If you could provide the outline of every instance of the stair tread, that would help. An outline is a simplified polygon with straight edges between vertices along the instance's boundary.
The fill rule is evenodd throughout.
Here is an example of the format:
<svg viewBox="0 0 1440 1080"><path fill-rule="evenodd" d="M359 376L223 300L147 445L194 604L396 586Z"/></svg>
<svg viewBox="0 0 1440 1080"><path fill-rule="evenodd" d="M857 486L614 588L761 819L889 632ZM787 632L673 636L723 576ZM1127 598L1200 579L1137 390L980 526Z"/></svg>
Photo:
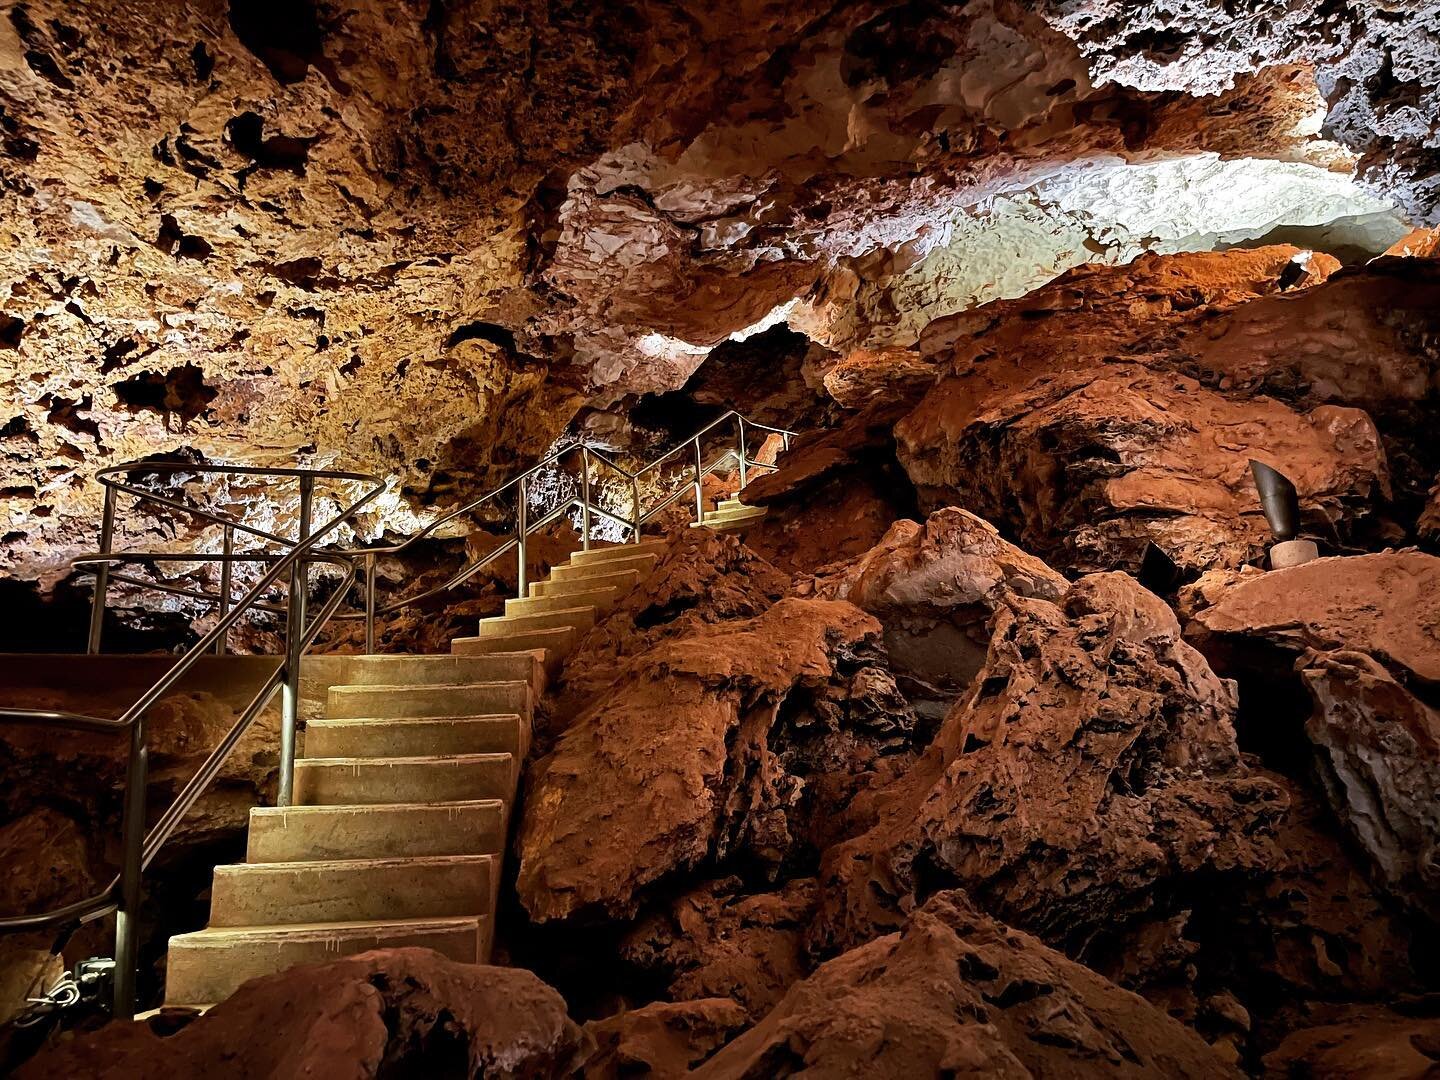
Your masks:
<svg viewBox="0 0 1440 1080"><path fill-rule="evenodd" d="M511 758L515 756L507 752L489 752L448 755L426 755L383 757L362 757L300 758L296 760L297 767L303 764L307 766L354 765L362 765L375 767L399 764L453 764L478 763L496 759Z"/></svg>
<svg viewBox="0 0 1440 1080"><path fill-rule="evenodd" d="M286 873L304 869L313 869L317 871L333 871L342 869L371 870L392 867L406 867L420 865L464 865L496 860L498 853L468 853L449 855L386 856L370 858L299 860L259 863L242 863L222 864L215 867L215 873L237 876L270 873Z"/></svg>
<svg viewBox="0 0 1440 1080"><path fill-rule="evenodd" d="M326 727L380 725L417 725L443 723L452 723L463 724L481 722L512 721L523 720L522 714L517 713L495 713L491 714L456 715L443 715L416 717L325 718L307 721L307 728Z"/></svg>
<svg viewBox="0 0 1440 1080"><path fill-rule="evenodd" d="M185 944L214 940L218 943L227 938L245 938L282 937L299 940L308 936L318 938L329 936L359 936L385 930L401 928L412 931L465 929L479 924L490 916L476 914L440 917L309 923L206 927L200 930L172 936L170 941Z"/></svg>
<svg viewBox="0 0 1440 1080"><path fill-rule="evenodd" d="M488 680L476 682L433 684L343 684L331 686L331 692L359 693L408 692L416 692L428 690L462 690L474 687L529 685L523 680L507 679L509 680Z"/></svg>
<svg viewBox="0 0 1440 1080"><path fill-rule="evenodd" d="M475 808L480 809L504 809L506 799L475 799L471 800L446 800L373 804L309 805L293 805L286 807L251 807L251 816L272 816L281 818L293 814L332 814L363 813L367 814L412 812L416 810L427 810ZM313 760L336 760L332 759L308 759Z"/></svg>

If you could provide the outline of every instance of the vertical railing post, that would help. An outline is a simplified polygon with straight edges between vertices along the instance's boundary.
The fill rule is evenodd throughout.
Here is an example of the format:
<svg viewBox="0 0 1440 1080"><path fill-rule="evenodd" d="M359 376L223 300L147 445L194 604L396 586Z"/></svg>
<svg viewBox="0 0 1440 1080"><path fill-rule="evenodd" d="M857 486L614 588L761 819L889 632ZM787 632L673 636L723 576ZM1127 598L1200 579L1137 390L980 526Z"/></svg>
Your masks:
<svg viewBox="0 0 1440 1080"><path fill-rule="evenodd" d="M698 434L693 441L694 457L694 491L696 514L695 525L703 524L704 515L703 494L702 456L700 440Z"/></svg>
<svg viewBox="0 0 1440 1080"><path fill-rule="evenodd" d="M581 475L582 521L582 550L589 551L591 546L591 500L590 457L587 445L582 444L582 471Z"/></svg>
<svg viewBox="0 0 1440 1080"><path fill-rule="evenodd" d="M376 650L376 575L377 555L374 551L366 553L364 570L365 580L365 654L374 654Z"/></svg>
<svg viewBox="0 0 1440 1080"><path fill-rule="evenodd" d="M232 580L233 528L228 524L224 526L219 591L219 618L222 622L229 613L231 600ZM215 651L218 656L226 654L228 631L222 631L215 644Z"/></svg>
<svg viewBox="0 0 1440 1080"><path fill-rule="evenodd" d="M97 565L91 615L87 641L87 652L94 655L100 651L110 568L109 562L102 562ZM109 556L112 551L115 510L118 493L116 488L106 484L102 516L99 551L102 556Z"/></svg>
<svg viewBox="0 0 1440 1080"><path fill-rule="evenodd" d="M747 458L746 445L745 418L737 413L738 441L738 460L740 489L743 490L747 483Z"/></svg>
<svg viewBox="0 0 1440 1080"><path fill-rule="evenodd" d="M292 563L287 608L287 626L285 642L285 675L282 687L282 703L279 774L277 804L283 807L291 804L293 796L293 779L299 706L302 642L305 630L308 577L306 559L302 556ZM313 477L307 473L300 477L300 509L297 545L305 542L310 532L311 504L313 492Z"/></svg>
<svg viewBox="0 0 1440 1080"><path fill-rule="evenodd" d="M632 500L632 510L634 525L632 543L639 544L642 540L642 514L640 492L640 483L637 475L631 478Z"/></svg>
<svg viewBox="0 0 1440 1080"><path fill-rule="evenodd" d="M527 573L528 494L528 476L522 476L517 483L518 492L516 514L517 550L517 574L518 594L521 599L525 598L528 590Z"/></svg>
<svg viewBox="0 0 1440 1080"><path fill-rule="evenodd" d="M136 717L132 725L122 817L122 862L120 872L120 892L116 914L116 936L113 990L113 1014L116 1019L131 1020L136 1012L136 980L138 965L138 927L144 843L148 753L144 728L144 715Z"/></svg>
<svg viewBox="0 0 1440 1080"><path fill-rule="evenodd" d="M782 433L782 447L784 452L788 452L790 450L791 440L791 434L788 430Z"/></svg>

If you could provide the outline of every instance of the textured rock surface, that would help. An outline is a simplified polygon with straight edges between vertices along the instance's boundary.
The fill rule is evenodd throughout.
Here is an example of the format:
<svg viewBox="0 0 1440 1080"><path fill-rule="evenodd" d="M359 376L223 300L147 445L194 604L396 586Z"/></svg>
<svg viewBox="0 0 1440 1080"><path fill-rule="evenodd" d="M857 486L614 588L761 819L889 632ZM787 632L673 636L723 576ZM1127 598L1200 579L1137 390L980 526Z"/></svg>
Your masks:
<svg viewBox="0 0 1440 1080"><path fill-rule="evenodd" d="M900 932L873 941L823 965L812 977L796 985L767 1017L695 1071L707 1080L803 1073L807 1076L901 1078L948 1075L1077 1077L1090 1075L1223 1077L1238 1074L1196 1036L1136 996L1119 989L1025 934L1011 929L978 912L961 893L947 891L908 918Z"/></svg>
<svg viewBox="0 0 1440 1080"><path fill-rule="evenodd" d="M747 1011L728 998L709 998L692 1001L652 1004L587 1024L585 1030L596 1046L584 1062L582 1074L586 1080L614 1080L641 1075L657 1080L678 1080L751 1022Z"/></svg>
<svg viewBox="0 0 1440 1080"><path fill-rule="evenodd" d="M1328 1022L1296 1032L1264 1059L1267 1077L1279 1078L1301 1076L1325 1077L1329 1080L1369 1080L1383 1076L1389 1080L1421 1080L1434 1075L1440 1063L1440 1020L1434 1003L1419 1002L1406 1013L1376 1008L1341 1010Z"/></svg>
<svg viewBox="0 0 1440 1080"><path fill-rule="evenodd" d="M424 948L375 951L321 965L304 966L249 982L230 998L169 1037L159 1037L144 1023L117 1023L60 1045L30 1062L18 1075L38 1078L58 1075L162 1078L189 1075L235 1077L324 1075L342 1080L398 1075L533 1077L565 1075L578 1056L582 1031L568 1018L561 996L530 973L512 969L454 963Z"/></svg>
<svg viewBox="0 0 1440 1080"><path fill-rule="evenodd" d="M1259 683L1256 695L1283 696L1286 682L1298 680L1309 692L1312 703L1302 729L1314 747L1313 764L1335 812L1393 890L1433 915L1440 882L1436 843L1440 833L1440 715L1433 704L1440 679L1440 559L1412 551L1318 561L1286 571L1242 579L1219 591L1188 625L1187 633L1221 669Z"/></svg>
<svg viewBox="0 0 1440 1080"><path fill-rule="evenodd" d="M812 583L815 596L850 601L880 620L893 667L918 681L915 691L943 699L953 697L968 684L983 663L990 640L988 621L1007 593L1056 601L1068 588L1068 582L1042 562L1002 539L991 525L967 511L952 507L936 511L922 524L906 520L896 522L876 546L857 559L826 569Z"/></svg>
<svg viewBox="0 0 1440 1080"><path fill-rule="evenodd" d="M533 920L547 921L596 907L621 918L634 914L644 889L674 873L737 857L772 872L823 847L864 814L862 793L892 777L898 764L908 761L913 718L877 657L878 624L848 603L784 599L756 619L718 626L666 641L632 660L619 672L610 693L577 718L552 752L529 769L519 839L518 895Z"/></svg>
<svg viewBox="0 0 1440 1080"><path fill-rule="evenodd" d="M1235 707L1234 687L1216 678L1199 654L1180 640L1179 626L1169 608L1122 573L1083 578L1058 602L1008 597L974 690L955 705L921 764L879 797L880 821L874 830L827 853L822 872L822 910L815 942L830 951L896 927L926 888L965 886L988 911L1053 942L1074 947L1093 935L1153 911L1201 880L1258 868L1267 853L1254 826L1284 811L1284 793L1242 767L1231 724Z"/></svg>

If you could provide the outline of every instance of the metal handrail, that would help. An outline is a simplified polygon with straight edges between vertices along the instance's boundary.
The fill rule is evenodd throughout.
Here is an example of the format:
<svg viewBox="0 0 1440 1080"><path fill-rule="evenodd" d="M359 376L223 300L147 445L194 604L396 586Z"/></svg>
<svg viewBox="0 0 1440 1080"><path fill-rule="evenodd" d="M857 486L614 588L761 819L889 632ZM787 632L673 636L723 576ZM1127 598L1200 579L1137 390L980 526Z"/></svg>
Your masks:
<svg viewBox="0 0 1440 1080"><path fill-rule="evenodd" d="M45 912L0 917L0 932L49 929L86 922L112 913L116 914L115 1016L134 1016L138 914L142 874L218 773L232 750L279 688L283 692L279 802L288 804L293 780L295 729L298 712L300 658L356 582L355 559L316 547L378 496L386 486L374 476L330 470L194 465L164 462L135 462L103 469L97 475L105 489L100 552L72 559L73 566L94 566L96 582L88 648L98 653L111 564L135 561L221 561L220 615L215 624L117 719L65 711L0 708L0 721L111 733L126 732L130 735L124 789L122 864L114 879L99 893ZM145 714L189 672L203 655L222 645L231 627L250 610L262 607L261 598L288 571L290 579L284 656L198 770L146 835L145 816L149 751L144 724ZM301 495L299 538L294 541L246 526L231 516L188 505L115 478L142 472L171 474L179 472L299 478ZM124 493L224 526L224 553L143 553L111 551L118 496ZM368 482L370 488L319 530L310 529L310 502L316 478ZM326 562L341 569L341 582L307 627L305 609L309 564ZM230 604L230 564L242 561L269 562L270 567L237 604ZM239 530L289 547L282 553L232 551L233 533ZM189 593L171 585L162 591ZM115 574L115 580L141 580Z"/></svg>
<svg viewBox="0 0 1440 1080"><path fill-rule="evenodd" d="M695 462L692 484L696 498L696 522L703 520L702 479L730 460L738 463L742 488L750 468L775 468L750 458L746 444L746 428L753 428L782 436L786 451L797 432L751 421L736 410L729 410L633 473L582 439L557 451L500 486L450 512L397 544L354 551L366 558L364 613L341 613L337 620L365 620L365 652L375 652L375 618L427 600L459 586L496 560L518 548L517 561L518 595L523 598L527 592L526 540L529 534L577 508L582 516L581 537L584 550L590 549L591 516L597 513L631 531L631 542L639 543L643 526L679 498L685 488L669 494L656 506L644 511L640 503L639 479L682 450L693 447ZM465 565L445 581L419 593L377 606L375 564L380 555L396 555L451 521L471 513L511 487L519 487L513 537ZM527 480L578 451L582 458L580 479L581 497L561 504L538 521L525 521ZM590 502L590 464L592 459L622 475L631 484L633 519L627 519ZM737 446L728 449L707 466L701 464L701 439L732 419L737 425Z"/></svg>

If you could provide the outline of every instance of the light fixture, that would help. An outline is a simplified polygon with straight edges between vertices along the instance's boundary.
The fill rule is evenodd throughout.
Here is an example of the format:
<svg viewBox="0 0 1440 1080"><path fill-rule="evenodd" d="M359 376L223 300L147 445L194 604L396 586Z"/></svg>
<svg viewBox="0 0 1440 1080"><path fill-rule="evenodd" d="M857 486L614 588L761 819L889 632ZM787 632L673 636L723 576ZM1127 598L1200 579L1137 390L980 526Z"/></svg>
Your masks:
<svg viewBox="0 0 1440 1080"><path fill-rule="evenodd" d="M1252 459L1249 464L1259 495L1262 510L1276 542L1270 549L1271 569L1277 570L1299 565L1319 558L1319 552L1315 542L1298 538L1300 515L1298 495L1294 484L1285 476L1273 468Z"/></svg>

